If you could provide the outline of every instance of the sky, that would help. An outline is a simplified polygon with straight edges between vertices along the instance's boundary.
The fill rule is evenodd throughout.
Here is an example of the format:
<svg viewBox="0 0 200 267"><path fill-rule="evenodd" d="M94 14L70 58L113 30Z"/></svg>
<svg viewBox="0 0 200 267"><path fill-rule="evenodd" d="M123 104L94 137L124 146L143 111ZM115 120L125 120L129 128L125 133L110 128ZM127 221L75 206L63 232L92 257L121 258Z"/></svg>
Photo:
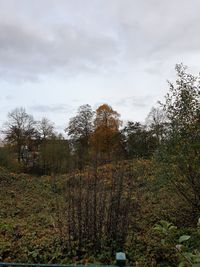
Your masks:
<svg viewBox="0 0 200 267"><path fill-rule="evenodd" d="M106 103L121 114L122 120L144 121L153 106L155 106L158 100L163 100L169 88L166 80L175 81L176 77L174 68L178 62L187 65L190 72L196 75L200 70L200 0L77 0L0 0L0 126L6 121L8 112L18 107L24 107L28 113L33 115L36 120L46 117L55 122L57 130L61 132L68 125L69 119L75 115L80 105L90 104L94 110L101 104Z"/></svg>

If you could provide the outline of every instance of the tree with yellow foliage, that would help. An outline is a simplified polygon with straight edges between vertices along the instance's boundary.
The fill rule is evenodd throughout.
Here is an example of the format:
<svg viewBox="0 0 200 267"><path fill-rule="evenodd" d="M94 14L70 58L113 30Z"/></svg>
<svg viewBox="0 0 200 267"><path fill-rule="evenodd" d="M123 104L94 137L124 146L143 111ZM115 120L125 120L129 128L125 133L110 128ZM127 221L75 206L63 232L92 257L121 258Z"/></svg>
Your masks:
<svg viewBox="0 0 200 267"><path fill-rule="evenodd" d="M119 150L120 146L120 133L119 128L121 124L120 115L119 113L112 109L112 107L106 104L103 104L97 108L94 123L94 131L91 137L91 141L93 146L93 150L95 154L97 160L101 163L103 163L111 161L115 156Z"/></svg>

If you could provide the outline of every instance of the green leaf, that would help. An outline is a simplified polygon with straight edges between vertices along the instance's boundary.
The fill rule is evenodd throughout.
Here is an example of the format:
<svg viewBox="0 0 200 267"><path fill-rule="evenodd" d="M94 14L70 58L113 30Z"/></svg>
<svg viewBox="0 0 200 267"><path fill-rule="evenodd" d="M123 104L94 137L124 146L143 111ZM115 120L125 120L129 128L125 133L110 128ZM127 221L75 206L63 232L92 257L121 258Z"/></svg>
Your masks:
<svg viewBox="0 0 200 267"><path fill-rule="evenodd" d="M181 243L190 239L190 236L188 235L182 235L179 239L179 243Z"/></svg>
<svg viewBox="0 0 200 267"><path fill-rule="evenodd" d="M167 228L168 230L171 225L172 227L172 223L167 222L169 221L161 220L160 223L163 227L164 228L167 230Z"/></svg>
<svg viewBox="0 0 200 267"><path fill-rule="evenodd" d="M195 264L196 263L200 263L200 255L193 255L192 258Z"/></svg>
<svg viewBox="0 0 200 267"><path fill-rule="evenodd" d="M178 267L185 267L185 261L184 263L183 261L179 263Z"/></svg>
<svg viewBox="0 0 200 267"><path fill-rule="evenodd" d="M172 225L172 226L169 227L169 231L173 231L177 229L177 227Z"/></svg>
<svg viewBox="0 0 200 267"><path fill-rule="evenodd" d="M157 224L152 228L157 231L162 231L162 226L161 226Z"/></svg>
<svg viewBox="0 0 200 267"><path fill-rule="evenodd" d="M165 245L165 239L161 239L161 244L164 245Z"/></svg>

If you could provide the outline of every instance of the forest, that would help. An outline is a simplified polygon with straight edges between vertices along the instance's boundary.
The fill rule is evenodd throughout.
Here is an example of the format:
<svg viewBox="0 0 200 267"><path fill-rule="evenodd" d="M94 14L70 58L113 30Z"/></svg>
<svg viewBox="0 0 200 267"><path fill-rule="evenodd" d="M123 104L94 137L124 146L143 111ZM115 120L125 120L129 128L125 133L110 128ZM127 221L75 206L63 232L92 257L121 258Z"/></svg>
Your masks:
<svg viewBox="0 0 200 267"><path fill-rule="evenodd" d="M79 107L75 116L71 118L65 129L67 138L56 132L54 123L47 118L38 121L22 107L13 109L8 115L7 120L1 127L3 142L0 148L0 262L14 262L92 264L115 264L115 252L121 251L126 252L128 266L200 266L200 76L195 76L189 73L184 65L180 64L175 67L176 79L174 83L168 81L168 91L163 101L159 101L156 107L152 107L144 123L136 121L123 122L120 118L120 114L108 104L102 104L95 110L88 104Z"/></svg>

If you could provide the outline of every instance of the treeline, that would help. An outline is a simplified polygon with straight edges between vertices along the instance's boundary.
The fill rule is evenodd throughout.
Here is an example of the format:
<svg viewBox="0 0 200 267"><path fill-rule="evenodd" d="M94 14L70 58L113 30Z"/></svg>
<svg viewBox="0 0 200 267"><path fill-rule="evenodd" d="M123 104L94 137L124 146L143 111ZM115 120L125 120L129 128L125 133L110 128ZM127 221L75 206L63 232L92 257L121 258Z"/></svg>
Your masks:
<svg viewBox="0 0 200 267"><path fill-rule="evenodd" d="M24 108L16 108L8 114L8 119L2 127L2 132L4 136L4 145L1 149L0 164L12 170L30 172L37 174L65 173L75 169L82 170L87 166L100 165L124 159L139 158L150 158L158 147L163 139L166 125L167 125L164 111L160 108L153 108L148 116L145 126L139 122L133 122L129 121L125 126L120 119L120 114L107 104L103 104L93 111L90 105L79 106L76 116L71 118L65 130L69 138L65 138L60 134L56 133L54 123L43 117L41 121L35 121L32 115L28 114Z"/></svg>

